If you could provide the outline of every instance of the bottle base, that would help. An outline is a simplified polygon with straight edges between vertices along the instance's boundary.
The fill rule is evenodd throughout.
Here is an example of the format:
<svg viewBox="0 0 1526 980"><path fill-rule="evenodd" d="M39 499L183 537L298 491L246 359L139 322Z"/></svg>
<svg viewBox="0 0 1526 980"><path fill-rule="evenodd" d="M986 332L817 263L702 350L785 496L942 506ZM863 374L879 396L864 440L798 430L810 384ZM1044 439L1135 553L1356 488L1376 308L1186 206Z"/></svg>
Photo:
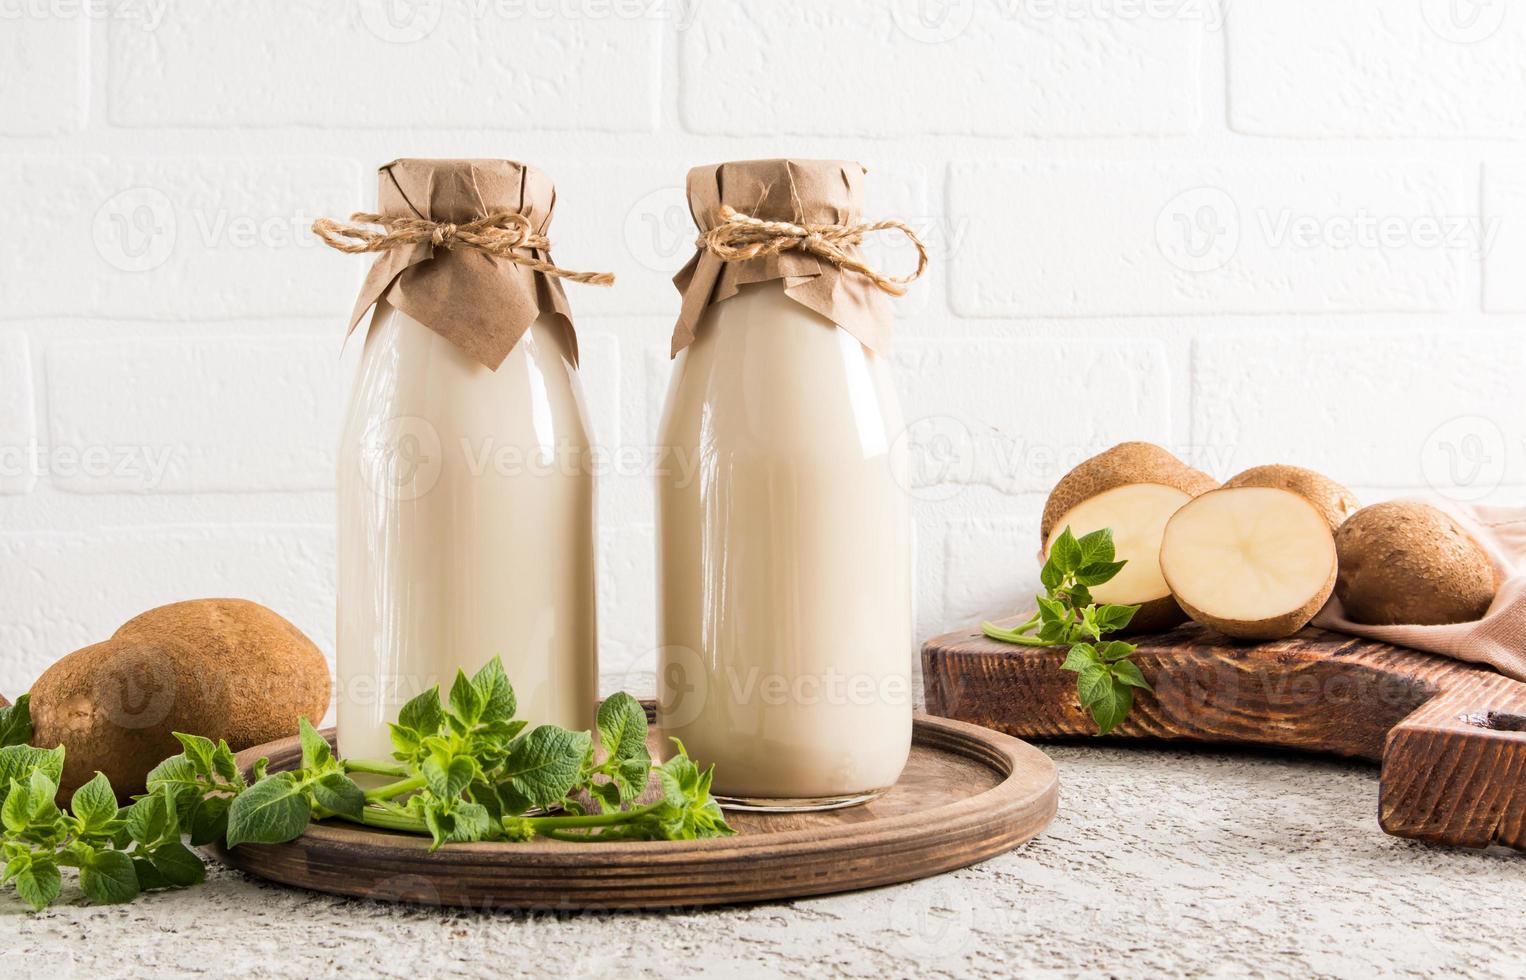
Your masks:
<svg viewBox="0 0 1526 980"><path fill-rule="evenodd" d="M793 813L836 810L863 804L878 798L888 792L888 787L860 793L812 798L774 798L729 796L721 794L713 794L716 801L723 809L754 812Z"/></svg>

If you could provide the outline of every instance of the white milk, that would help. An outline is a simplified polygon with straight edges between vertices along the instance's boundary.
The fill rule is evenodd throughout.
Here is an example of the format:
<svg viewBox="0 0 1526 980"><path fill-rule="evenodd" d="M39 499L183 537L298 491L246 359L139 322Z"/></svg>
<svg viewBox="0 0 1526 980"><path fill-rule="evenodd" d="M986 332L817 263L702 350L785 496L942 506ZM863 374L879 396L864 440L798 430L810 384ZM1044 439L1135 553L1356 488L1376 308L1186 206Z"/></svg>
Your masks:
<svg viewBox="0 0 1526 980"><path fill-rule="evenodd" d="M913 638L909 508L899 413L888 364L830 321L787 298L780 280L752 285L705 311L695 342L677 356L659 440L668 454L658 479L659 723L702 764L715 763L715 794L760 806L805 807L855 803L894 785L908 757L911 732L910 660Z"/></svg>
<svg viewBox="0 0 1526 980"><path fill-rule="evenodd" d="M556 317L543 315L534 322L494 373L440 335L381 301L368 334L342 437L339 468L338 721L341 754L355 758L391 758L387 724L407 700L438 682L446 693L458 667L471 673L499 654L518 697L520 718L578 729L591 729L597 692L594 578L594 484L588 462L589 439L580 386L566 334Z"/></svg>

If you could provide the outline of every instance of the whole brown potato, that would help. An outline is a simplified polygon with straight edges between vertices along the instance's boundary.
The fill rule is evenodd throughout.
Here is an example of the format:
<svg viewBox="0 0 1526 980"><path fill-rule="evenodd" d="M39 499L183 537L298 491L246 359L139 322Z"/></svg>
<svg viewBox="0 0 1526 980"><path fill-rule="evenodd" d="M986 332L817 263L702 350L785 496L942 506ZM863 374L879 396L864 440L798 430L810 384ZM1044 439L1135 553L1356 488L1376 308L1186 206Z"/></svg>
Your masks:
<svg viewBox="0 0 1526 980"><path fill-rule="evenodd" d="M1493 565L1481 547L1449 515L1431 505L1408 501L1392 501L1363 508L1346 520L1335 534L1339 568L1335 591L1351 620L1372 625L1403 624L1434 625L1473 621L1482 617L1492 603L1497 585Z"/></svg>
<svg viewBox="0 0 1526 980"><path fill-rule="evenodd" d="M145 612L123 625L110 639L68 654L45 672L31 690L32 744L42 747L66 746L66 761L62 789L70 793L101 770L121 797L143 792L146 774L160 761L182 750L171 732L180 731L228 741L235 751L296 733L299 715L317 723L327 710L331 679L324 656L302 632L276 613L256 603L235 599L207 599L175 603Z"/></svg>

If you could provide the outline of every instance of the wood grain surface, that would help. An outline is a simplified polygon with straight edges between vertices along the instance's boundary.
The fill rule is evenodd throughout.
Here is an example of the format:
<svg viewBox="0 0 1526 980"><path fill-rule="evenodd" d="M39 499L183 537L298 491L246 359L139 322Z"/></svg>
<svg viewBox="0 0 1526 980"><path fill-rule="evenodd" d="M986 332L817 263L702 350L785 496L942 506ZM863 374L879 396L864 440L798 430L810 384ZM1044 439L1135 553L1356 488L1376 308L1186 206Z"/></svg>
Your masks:
<svg viewBox="0 0 1526 980"><path fill-rule="evenodd" d="M316 824L291 844L210 848L223 863L273 881L343 895L476 908L612 909L692 907L826 894L910 880L966 866L1010 849L1038 835L1055 815L1059 782L1054 765L1041 751L1017 739L960 722L918 716L908 768L892 791L865 805L833 811L780 815L727 811L736 837L692 842L570 843L546 840L520 844L487 843L449 845L430 855L427 838L375 831L339 821ZM300 746L292 739L240 752L238 762L248 772L259 757L269 756L272 771L293 768L300 762ZM654 752L661 741L655 730L649 740Z"/></svg>
<svg viewBox="0 0 1526 980"><path fill-rule="evenodd" d="M1129 717L1109 738L1270 746L1353 757L1382 763L1379 816L1382 829L1401 837L1476 847L1497 843L1526 850L1526 686L1485 667L1311 628L1285 640L1251 645L1237 644L1195 624L1188 624L1166 633L1133 638L1140 645L1135 660L1156 689L1153 695L1141 692ZM923 663L928 711L1028 738L1090 735L1096 729L1077 701L1074 674L1060 670L1061 652L1002 644L972 629L936 637L923 646Z"/></svg>

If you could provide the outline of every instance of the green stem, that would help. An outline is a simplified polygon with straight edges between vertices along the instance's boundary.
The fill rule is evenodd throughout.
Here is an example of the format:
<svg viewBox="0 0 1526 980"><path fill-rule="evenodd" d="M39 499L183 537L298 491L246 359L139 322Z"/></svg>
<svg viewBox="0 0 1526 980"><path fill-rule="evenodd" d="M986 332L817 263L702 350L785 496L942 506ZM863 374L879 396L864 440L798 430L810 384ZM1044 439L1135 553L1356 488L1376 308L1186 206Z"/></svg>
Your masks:
<svg viewBox="0 0 1526 980"><path fill-rule="evenodd" d="M423 788L426 784L425 778L421 776L415 776L368 791L364 795L367 802L378 802L396 797L415 790Z"/></svg>
<svg viewBox="0 0 1526 980"><path fill-rule="evenodd" d="M524 819L538 832L562 829L610 826L623 823L655 809L659 804L655 803L622 811L598 814L552 817L529 817Z"/></svg>
<svg viewBox="0 0 1526 980"><path fill-rule="evenodd" d="M400 765L362 760L343 760L343 766L346 772L353 773L363 773L399 777L404 777L408 776L408 770Z"/></svg>
<svg viewBox="0 0 1526 980"><path fill-rule="evenodd" d="M369 806L362 810L359 820L339 813L340 819L376 828L418 834L429 834L428 828L422 820L374 808Z"/></svg>
<svg viewBox="0 0 1526 980"><path fill-rule="evenodd" d="M1035 636L1027 635L1018 630L1010 630L997 626L993 623L987 622L982 623L982 629L985 635L993 639L1013 644L1034 647L1042 647L1054 645Z"/></svg>
<svg viewBox="0 0 1526 980"><path fill-rule="evenodd" d="M565 831L552 829L544 832L544 836L555 840L574 843L585 842L591 839L591 835L569 831Z"/></svg>

